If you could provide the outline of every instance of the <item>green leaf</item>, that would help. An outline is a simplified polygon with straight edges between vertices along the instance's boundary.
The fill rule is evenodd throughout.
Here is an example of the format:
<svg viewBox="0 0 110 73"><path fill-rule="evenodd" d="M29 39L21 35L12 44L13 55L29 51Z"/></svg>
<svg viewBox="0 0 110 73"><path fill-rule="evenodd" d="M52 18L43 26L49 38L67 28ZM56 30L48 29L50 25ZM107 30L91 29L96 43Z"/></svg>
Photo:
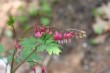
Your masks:
<svg viewBox="0 0 110 73"><path fill-rule="evenodd" d="M15 21L15 20L11 14L9 14L7 23L9 26L13 26L13 25Z"/></svg>
<svg viewBox="0 0 110 73"><path fill-rule="evenodd" d="M0 54L6 51L5 50L5 49L3 45L1 43L0 46Z"/></svg>
<svg viewBox="0 0 110 73"><path fill-rule="evenodd" d="M41 59L37 54L33 53L26 61L35 61L40 62L41 60Z"/></svg>
<svg viewBox="0 0 110 73"><path fill-rule="evenodd" d="M36 39L37 43L42 44L43 42L43 40L38 38Z"/></svg>
<svg viewBox="0 0 110 73"><path fill-rule="evenodd" d="M49 25L50 21L50 19L45 17L41 17L43 18L40 18L40 21L42 25Z"/></svg>
<svg viewBox="0 0 110 73"><path fill-rule="evenodd" d="M50 44L54 42L54 40L50 39L51 40L47 40L46 43L46 44Z"/></svg>
<svg viewBox="0 0 110 73"><path fill-rule="evenodd" d="M7 52L12 55L13 54L15 49L11 49Z"/></svg>
<svg viewBox="0 0 110 73"><path fill-rule="evenodd" d="M100 34L103 33L104 29L103 26L102 26L98 24L99 25L95 25L93 28L93 29L96 34Z"/></svg>
<svg viewBox="0 0 110 73"><path fill-rule="evenodd" d="M20 43L22 47L22 50L18 58L17 57L17 62L19 62L24 59L33 52L33 50L37 49L35 48L37 43L37 42L36 38L32 37L28 37L30 38L24 38Z"/></svg>
<svg viewBox="0 0 110 73"><path fill-rule="evenodd" d="M26 49L30 50L31 48L35 48L36 46L37 41L36 38L32 37L28 38L24 38L20 43L23 48Z"/></svg>
<svg viewBox="0 0 110 73"><path fill-rule="evenodd" d="M42 7L42 11L45 13L47 13L47 14L52 12L52 10L48 3L43 3L41 9Z"/></svg>
<svg viewBox="0 0 110 73"><path fill-rule="evenodd" d="M45 50L47 46L42 44L41 45L37 47L37 52L41 52Z"/></svg>
<svg viewBox="0 0 110 73"><path fill-rule="evenodd" d="M57 46L48 46L46 49L46 50L50 55L54 54L59 55L59 53L63 52L58 48L60 47Z"/></svg>
<svg viewBox="0 0 110 73"><path fill-rule="evenodd" d="M12 57L14 56L10 55L8 56L7 57L8 63L11 63L12 59Z"/></svg>

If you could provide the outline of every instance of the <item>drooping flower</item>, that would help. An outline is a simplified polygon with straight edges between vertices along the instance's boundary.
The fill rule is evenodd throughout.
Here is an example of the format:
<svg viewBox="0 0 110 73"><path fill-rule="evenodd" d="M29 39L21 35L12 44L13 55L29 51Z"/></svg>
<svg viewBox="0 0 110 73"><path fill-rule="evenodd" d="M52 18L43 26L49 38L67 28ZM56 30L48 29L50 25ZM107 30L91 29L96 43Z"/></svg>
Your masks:
<svg viewBox="0 0 110 73"><path fill-rule="evenodd" d="M57 40L62 40L62 34L56 31L54 34L53 38L55 39L53 40L59 41Z"/></svg>
<svg viewBox="0 0 110 73"><path fill-rule="evenodd" d="M42 73L46 73L46 71L43 65L41 65L41 71Z"/></svg>
<svg viewBox="0 0 110 73"><path fill-rule="evenodd" d="M38 32L35 33L35 35L38 39L39 38L42 36L42 33L38 31Z"/></svg>
<svg viewBox="0 0 110 73"><path fill-rule="evenodd" d="M67 42L71 43L72 33L70 32L68 33L64 33L63 38L64 36L64 42L67 43L69 43Z"/></svg>
<svg viewBox="0 0 110 73"><path fill-rule="evenodd" d="M35 30L35 37L40 38L42 36L42 32L39 31L37 27Z"/></svg>
<svg viewBox="0 0 110 73"><path fill-rule="evenodd" d="M57 31L54 33L53 39L59 43L59 44L64 42L62 41L63 39L63 38L62 34Z"/></svg>
<svg viewBox="0 0 110 73"><path fill-rule="evenodd" d="M72 35L70 32L68 33L67 34L67 39L71 39Z"/></svg>
<svg viewBox="0 0 110 73"><path fill-rule="evenodd" d="M45 32L45 28L42 26L41 25L40 30L41 32Z"/></svg>
<svg viewBox="0 0 110 73"><path fill-rule="evenodd" d="M36 73L36 71L35 67L32 67L32 71L35 73Z"/></svg>
<svg viewBox="0 0 110 73"><path fill-rule="evenodd" d="M38 32L38 28L36 26L35 33Z"/></svg>

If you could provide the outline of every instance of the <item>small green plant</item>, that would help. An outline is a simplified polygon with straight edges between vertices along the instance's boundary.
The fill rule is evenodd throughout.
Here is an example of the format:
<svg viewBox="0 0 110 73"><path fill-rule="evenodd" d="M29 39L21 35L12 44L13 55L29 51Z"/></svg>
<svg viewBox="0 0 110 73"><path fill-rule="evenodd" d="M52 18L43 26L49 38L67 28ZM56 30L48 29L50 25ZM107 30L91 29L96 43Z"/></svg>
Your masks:
<svg viewBox="0 0 110 73"><path fill-rule="evenodd" d="M71 38L81 38L86 36L85 31L73 29L70 29L67 31L64 30L66 32L62 33L58 31L59 29L57 31L57 28L52 27L40 26L40 25L36 27L36 25L33 26L29 29L32 30L30 29L35 29L34 34L36 36L32 36L26 37L22 36L21 38L17 36L17 35L14 25L15 20L11 14L9 16L8 22L7 24L13 28L13 31L16 38L15 41L14 49L12 49L9 51L9 55L7 56L8 62L8 64L11 64L11 69L10 73L15 73L18 68L24 63L27 62L32 66L32 70L36 73L35 70L34 64L35 65L37 62L41 67L42 73L46 73L44 66L39 63L41 63L41 59L38 53L45 51L50 55L54 54L59 55L62 51L60 49L60 44L67 43L71 43ZM0 54L1 54L6 51L5 50L3 46L1 44L0 46ZM17 64L17 66L13 65L16 64ZM25 32L23 35L26 34ZM61 29L62 30L64 29ZM1 57L2 59L2 56Z"/></svg>

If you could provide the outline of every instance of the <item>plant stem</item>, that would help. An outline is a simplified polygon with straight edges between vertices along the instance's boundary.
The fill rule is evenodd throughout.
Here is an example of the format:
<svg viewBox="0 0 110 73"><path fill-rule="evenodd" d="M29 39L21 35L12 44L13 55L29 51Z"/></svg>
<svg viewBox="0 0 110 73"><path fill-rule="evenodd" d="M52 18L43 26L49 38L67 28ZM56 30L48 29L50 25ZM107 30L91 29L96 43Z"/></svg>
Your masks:
<svg viewBox="0 0 110 73"><path fill-rule="evenodd" d="M15 53L16 55L17 48L15 48L12 59L11 66L11 73L13 73L13 71L14 59ZM17 36L14 26L12 26L13 30L13 32L15 35L16 38ZM17 39L18 41L18 38Z"/></svg>
<svg viewBox="0 0 110 73"><path fill-rule="evenodd" d="M38 48L35 48L23 61L14 69L13 73L26 61L37 49Z"/></svg>
<svg viewBox="0 0 110 73"><path fill-rule="evenodd" d="M15 48L13 55L11 65L11 73L12 73L13 69L14 61L14 56L16 52L16 50Z"/></svg>

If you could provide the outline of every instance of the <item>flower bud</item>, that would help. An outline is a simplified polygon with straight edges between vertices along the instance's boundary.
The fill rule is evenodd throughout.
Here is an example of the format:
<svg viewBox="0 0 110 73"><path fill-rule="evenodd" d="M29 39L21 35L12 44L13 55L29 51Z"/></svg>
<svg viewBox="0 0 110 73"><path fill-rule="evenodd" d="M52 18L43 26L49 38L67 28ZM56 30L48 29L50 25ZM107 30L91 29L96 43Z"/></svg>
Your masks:
<svg viewBox="0 0 110 73"><path fill-rule="evenodd" d="M42 73L46 73L44 66L41 66L41 69Z"/></svg>
<svg viewBox="0 0 110 73"><path fill-rule="evenodd" d="M35 67L32 67L32 71L35 73L36 73L36 71Z"/></svg>
<svg viewBox="0 0 110 73"><path fill-rule="evenodd" d="M38 32L35 33L35 35L38 39L39 38L42 36L42 33L38 31Z"/></svg>
<svg viewBox="0 0 110 73"><path fill-rule="evenodd" d="M40 26L40 31L43 32L45 32L45 28L42 26L41 28Z"/></svg>

